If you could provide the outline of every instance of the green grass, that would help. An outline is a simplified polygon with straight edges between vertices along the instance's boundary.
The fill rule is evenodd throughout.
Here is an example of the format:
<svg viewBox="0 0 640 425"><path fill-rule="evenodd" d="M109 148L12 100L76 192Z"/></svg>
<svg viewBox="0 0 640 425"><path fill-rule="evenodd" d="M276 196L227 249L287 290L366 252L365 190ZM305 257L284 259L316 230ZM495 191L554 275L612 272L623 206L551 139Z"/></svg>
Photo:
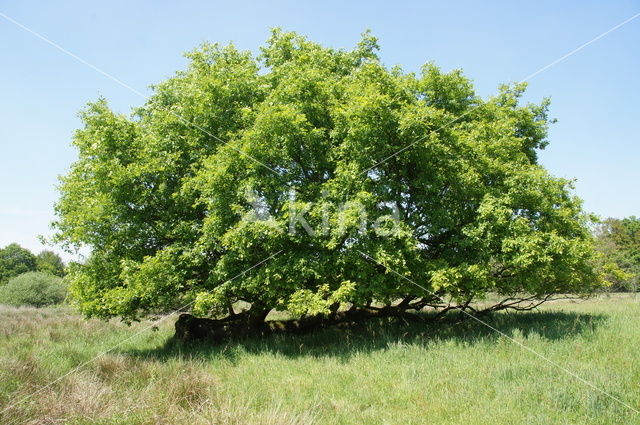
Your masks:
<svg viewBox="0 0 640 425"><path fill-rule="evenodd" d="M173 320L169 320L156 331L147 330L95 361L47 387L43 386L148 325L144 322L130 327L115 321L84 320L64 309L0 308L0 411L38 390L31 398L0 414L1 425L27 424L410 424L640 424L640 415L476 322L453 316L449 322L426 326L383 320L348 329L330 329L303 336L279 336L235 342L220 346L196 345L185 347L171 341ZM640 299L632 295L618 295L581 302L557 302L531 313L498 314L486 319L491 325L634 408L640 410Z"/></svg>

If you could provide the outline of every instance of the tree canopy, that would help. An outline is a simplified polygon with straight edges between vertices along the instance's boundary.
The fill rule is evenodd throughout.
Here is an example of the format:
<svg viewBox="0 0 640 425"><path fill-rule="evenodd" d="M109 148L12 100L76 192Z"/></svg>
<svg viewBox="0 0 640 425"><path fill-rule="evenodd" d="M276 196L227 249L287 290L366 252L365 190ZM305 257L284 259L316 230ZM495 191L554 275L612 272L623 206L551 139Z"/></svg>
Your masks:
<svg viewBox="0 0 640 425"><path fill-rule="evenodd" d="M239 300L249 302L256 318L275 308L300 316L332 313L342 302L358 307L398 304L407 309L441 304L442 297L464 306L490 292L513 298L524 293L541 298L557 293L588 292L602 284L586 216L572 190L572 182L551 176L537 161L537 152L547 146L548 102L521 105L525 84L502 85L497 96L483 100L460 70L445 72L429 62L417 74L385 66L378 57L378 41L367 32L353 50L328 49L297 34L274 30L258 57L229 45L206 44L187 54L189 66L155 87L152 97L129 117L112 111L104 98L90 104L80 113L84 125L73 137L79 157L61 183L56 240L71 247L88 246L92 254L86 263L71 268L71 290L80 309L89 316L137 318L146 313L171 309L190 303L199 316L234 314L231 305ZM422 289L389 270L420 284Z"/></svg>

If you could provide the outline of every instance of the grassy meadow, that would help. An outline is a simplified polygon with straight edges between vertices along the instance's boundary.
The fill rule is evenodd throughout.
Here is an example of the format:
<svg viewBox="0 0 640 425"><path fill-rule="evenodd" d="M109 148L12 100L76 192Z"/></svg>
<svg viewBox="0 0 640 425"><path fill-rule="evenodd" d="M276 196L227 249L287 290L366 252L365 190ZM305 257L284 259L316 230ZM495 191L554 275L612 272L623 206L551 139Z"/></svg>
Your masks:
<svg viewBox="0 0 640 425"><path fill-rule="evenodd" d="M418 325L379 319L350 329L329 329L302 336L276 336L233 342L217 346L199 345L183 346L172 341L174 316L153 329L134 335L150 324L142 322L130 327L116 321L85 320L64 308L0 308L0 425L26 424L239 424L472 424L640 424L640 415L480 324L454 316L444 324ZM635 295L611 295L585 301L551 303L532 313L500 313L486 319L491 325L634 408L640 410L640 298ZM114 350L48 386L70 370L133 335ZM36 391L34 395L13 407L9 407Z"/></svg>

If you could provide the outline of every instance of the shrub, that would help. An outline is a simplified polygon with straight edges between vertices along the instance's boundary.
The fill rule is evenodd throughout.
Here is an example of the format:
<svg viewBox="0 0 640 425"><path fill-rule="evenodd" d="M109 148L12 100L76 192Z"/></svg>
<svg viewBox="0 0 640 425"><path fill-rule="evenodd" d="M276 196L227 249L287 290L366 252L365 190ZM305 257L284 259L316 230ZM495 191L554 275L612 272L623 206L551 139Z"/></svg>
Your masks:
<svg viewBox="0 0 640 425"><path fill-rule="evenodd" d="M35 272L27 272L11 279L7 284L0 287L0 304L6 304L16 306L22 306L26 305L39 307L49 305L58 304L64 301L67 293L67 289L62 279L49 273Z"/></svg>

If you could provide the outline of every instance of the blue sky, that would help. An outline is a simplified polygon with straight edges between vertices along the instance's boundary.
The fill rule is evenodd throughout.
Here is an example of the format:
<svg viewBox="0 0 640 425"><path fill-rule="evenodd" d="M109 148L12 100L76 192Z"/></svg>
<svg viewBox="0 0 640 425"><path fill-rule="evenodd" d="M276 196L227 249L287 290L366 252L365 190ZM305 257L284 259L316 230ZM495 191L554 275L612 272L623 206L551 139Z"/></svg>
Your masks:
<svg viewBox="0 0 640 425"><path fill-rule="evenodd" d="M592 1L484 2L380 2L376 1L270 2L115 1L107 2L0 2L0 11L145 94L149 93L148 85L159 82L186 65L182 53L204 41L233 42L240 48L256 51L267 38L271 26L297 31L328 46L349 48L357 42L363 30L370 28L379 39L383 61L390 66L398 64L411 72L427 61L434 61L446 70L461 68L473 80L480 96L491 97L499 84L521 80L640 11L640 0L603 2ZM103 95L117 111L126 112L143 102L142 98L0 17L0 247L15 241L35 251L42 249L37 236L49 234L48 222L52 221L58 175L64 174L76 156L69 142L79 123L77 113L85 103ZM541 154L541 162L557 176L577 178L577 194L585 200L585 209L602 216L640 215L637 184L640 180L640 153L639 120L640 17L532 78L526 98L535 102L546 96L552 97L551 116L559 119L550 132L551 145Z"/></svg>

